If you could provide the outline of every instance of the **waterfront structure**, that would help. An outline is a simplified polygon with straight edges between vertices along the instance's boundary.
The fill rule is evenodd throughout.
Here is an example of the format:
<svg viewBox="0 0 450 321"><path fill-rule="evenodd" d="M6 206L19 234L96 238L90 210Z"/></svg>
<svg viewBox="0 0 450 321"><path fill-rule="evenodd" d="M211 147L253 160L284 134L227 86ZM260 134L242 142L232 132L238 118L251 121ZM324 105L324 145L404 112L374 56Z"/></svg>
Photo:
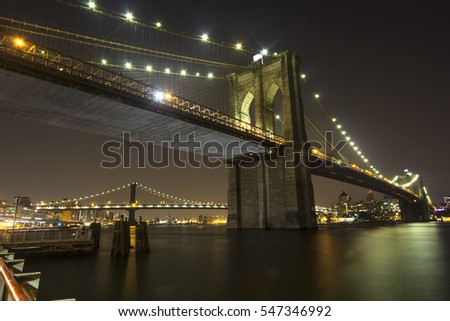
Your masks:
<svg viewBox="0 0 450 321"><path fill-rule="evenodd" d="M289 51L259 60L228 75L228 83L230 87L230 109L228 113L219 111L155 88L116 71L66 55L54 50L5 33L1 36L0 49L0 93L6 103L0 106L0 114L30 117L34 120L69 128L79 129L107 136L121 137L124 132L137 132L139 141L159 142L172 140L174 132L196 133L202 147L213 141L225 147L233 143L247 143L254 149L234 154L232 150L222 156L230 165L228 203L229 211L228 224L229 228L316 228L316 220L311 174L330 178L372 189L399 199L402 210L402 219L406 221L425 221L429 219L429 201L420 180L414 179L401 184L387 179L372 169L364 169L343 159L332 150L328 153L309 146L307 142L301 87L304 75L300 73L300 59L298 55ZM268 166L260 160L269 160L274 166ZM129 209L133 219L134 208ZM21 23L11 19L12 24ZM153 124L150 130L148 124Z"/></svg>

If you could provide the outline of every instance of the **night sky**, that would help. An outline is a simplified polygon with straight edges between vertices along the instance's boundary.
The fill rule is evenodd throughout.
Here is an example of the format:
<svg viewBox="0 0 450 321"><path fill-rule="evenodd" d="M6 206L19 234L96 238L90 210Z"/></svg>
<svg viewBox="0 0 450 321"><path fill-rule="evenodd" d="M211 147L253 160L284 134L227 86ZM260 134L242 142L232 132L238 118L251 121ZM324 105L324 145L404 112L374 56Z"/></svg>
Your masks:
<svg viewBox="0 0 450 321"><path fill-rule="evenodd" d="M132 11L137 19L149 22L160 20L167 29L194 34L208 32L211 38L231 43L239 39L256 49L267 48L272 51L289 50L302 56L303 69L312 87L320 93L321 101L331 114L337 117L365 151L368 157L384 175L392 178L407 168L414 173L421 173L433 203L440 204L445 195L450 195L449 145L450 27L450 4L445 1L275 1L268 5L262 1L112 1L96 1L100 7L116 13ZM86 133L49 126L0 115L0 199L12 200L14 195L30 196L35 201L78 197L136 181L168 193L202 201L227 202L227 173L224 168L212 170L206 169L102 169L99 165L102 158L100 147L108 138ZM366 190L337 182L314 177L316 204L328 206L343 189L356 200L365 198ZM14 12L0 10L1 16L20 15L26 19L29 8L20 1L3 1L15 6ZM50 12L57 6L56 1L38 1L43 11Z"/></svg>

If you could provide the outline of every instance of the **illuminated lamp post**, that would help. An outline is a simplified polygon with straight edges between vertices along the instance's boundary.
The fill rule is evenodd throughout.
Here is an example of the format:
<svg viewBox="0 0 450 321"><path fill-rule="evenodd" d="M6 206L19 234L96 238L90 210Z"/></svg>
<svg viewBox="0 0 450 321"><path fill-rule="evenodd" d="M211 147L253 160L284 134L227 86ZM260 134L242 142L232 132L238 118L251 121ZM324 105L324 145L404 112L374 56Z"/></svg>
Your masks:
<svg viewBox="0 0 450 321"><path fill-rule="evenodd" d="M13 240L15 228L17 214L18 208L19 202L20 204L21 196L16 196L14 197L15 201L15 207L13 223L12 237L11 240Z"/></svg>

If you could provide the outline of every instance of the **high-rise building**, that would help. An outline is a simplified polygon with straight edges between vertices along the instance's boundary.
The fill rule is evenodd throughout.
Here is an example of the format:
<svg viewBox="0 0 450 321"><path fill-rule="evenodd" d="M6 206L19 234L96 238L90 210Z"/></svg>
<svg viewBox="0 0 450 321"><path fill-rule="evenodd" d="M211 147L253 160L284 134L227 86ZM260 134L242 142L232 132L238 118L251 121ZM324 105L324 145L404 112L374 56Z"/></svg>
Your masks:
<svg viewBox="0 0 450 321"><path fill-rule="evenodd" d="M348 196L348 194L343 191L338 195L338 202L347 203L350 201L350 196Z"/></svg>
<svg viewBox="0 0 450 321"><path fill-rule="evenodd" d="M450 196L446 196L445 198L444 196L444 201L446 205L447 208L450 208Z"/></svg>
<svg viewBox="0 0 450 321"><path fill-rule="evenodd" d="M338 196L338 202L335 202L331 204L333 214L342 217L348 215L350 206L351 197L344 191L342 191Z"/></svg>

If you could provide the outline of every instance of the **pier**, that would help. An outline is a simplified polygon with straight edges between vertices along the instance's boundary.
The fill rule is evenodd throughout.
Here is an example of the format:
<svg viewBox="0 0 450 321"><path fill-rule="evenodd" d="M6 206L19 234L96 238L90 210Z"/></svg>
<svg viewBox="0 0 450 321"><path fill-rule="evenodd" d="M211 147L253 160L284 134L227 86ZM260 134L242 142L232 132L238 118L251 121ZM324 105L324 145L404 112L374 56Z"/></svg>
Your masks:
<svg viewBox="0 0 450 321"><path fill-rule="evenodd" d="M16 253L20 256L64 254L71 255L90 253L94 251L98 245L98 241L93 236L99 237L99 233L93 233L93 229L77 228L67 228L45 229L41 228L35 229L22 229L13 231L9 230L0 230L0 244L3 248Z"/></svg>

